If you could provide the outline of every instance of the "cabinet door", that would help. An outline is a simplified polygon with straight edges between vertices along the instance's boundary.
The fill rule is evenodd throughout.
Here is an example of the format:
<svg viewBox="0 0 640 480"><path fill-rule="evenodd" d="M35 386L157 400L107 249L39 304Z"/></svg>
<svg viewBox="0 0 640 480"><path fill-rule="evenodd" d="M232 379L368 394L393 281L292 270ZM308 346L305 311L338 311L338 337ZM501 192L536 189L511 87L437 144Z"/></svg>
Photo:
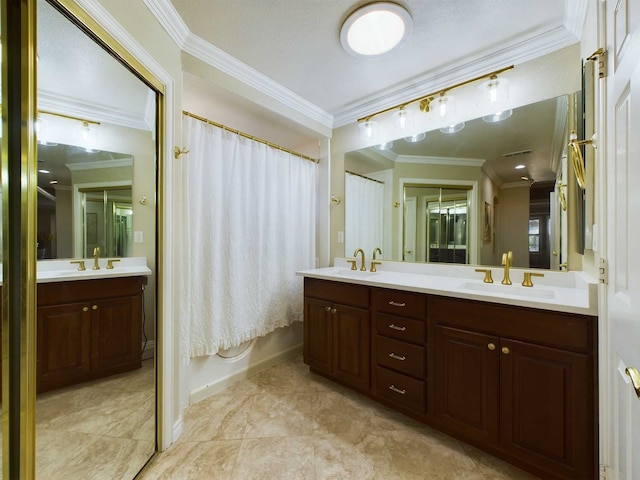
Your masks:
<svg viewBox="0 0 640 480"><path fill-rule="evenodd" d="M85 375L90 371L90 310L87 303L76 303L42 307L38 308L37 319L37 383L39 392L72 384Z"/></svg>
<svg viewBox="0 0 640 480"><path fill-rule="evenodd" d="M499 406L498 399L499 359L499 341L497 337L445 327L435 326L435 406L434 411L435 419L445 428L486 443L496 444L498 439L498 416Z"/></svg>
<svg viewBox="0 0 640 480"><path fill-rule="evenodd" d="M370 362L370 334L369 311L341 305L335 305L331 311L334 317L335 327L334 343L335 347L334 362L334 373L337 378L355 387L365 390L369 390L370 380L369 366Z"/></svg>
<svg viewBox="0 0 640 480"><path fill-rule="evenodd" d="M114 372L140 367L141 357L141 332L142 328L141 313L141 302L139 296L117 298L91 303L91 317L92 327L91 332L92 342L91 359L93 371L110 370Z"/></svg>
<svg viewBox="0 0 640 480"><path fill-rule="evenodd" d="M327 374L333 374L333 317L331 314L331 303L305 298L304 331L304 343L303 350L304 362L312 368Z"/></svg>
<svg viewBox="0 0 640 480"><path fill-rule="evenodd" d="M500 359L501 383L501 445L503 449L530 463L548 471L561 473L564 478L595 478L595 454L593 424L593 379L587 355L510 340L502 339Z"/></svg>

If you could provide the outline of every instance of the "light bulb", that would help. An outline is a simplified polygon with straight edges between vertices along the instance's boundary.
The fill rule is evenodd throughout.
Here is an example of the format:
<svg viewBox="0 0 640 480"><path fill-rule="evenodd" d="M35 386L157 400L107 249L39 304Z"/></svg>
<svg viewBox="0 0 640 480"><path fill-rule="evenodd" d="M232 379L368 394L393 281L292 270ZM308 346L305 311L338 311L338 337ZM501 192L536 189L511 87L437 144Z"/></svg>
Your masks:
<svg viewBox="0 0 640 480"><path fill-rule="evenodd" d="M360 123L359 126L362 138L370 139L374 138L377 134L377 128L378 122L371 120L367 120Z"/></svg>
<svg viewBox="0 0 640 480"><path fill-rule="evenodd" d="M407 129L413 127L413 113L411 110L407 110L405 107L401 107L398 111L394 113L393 123L396 128L403 129Z"/></svg>

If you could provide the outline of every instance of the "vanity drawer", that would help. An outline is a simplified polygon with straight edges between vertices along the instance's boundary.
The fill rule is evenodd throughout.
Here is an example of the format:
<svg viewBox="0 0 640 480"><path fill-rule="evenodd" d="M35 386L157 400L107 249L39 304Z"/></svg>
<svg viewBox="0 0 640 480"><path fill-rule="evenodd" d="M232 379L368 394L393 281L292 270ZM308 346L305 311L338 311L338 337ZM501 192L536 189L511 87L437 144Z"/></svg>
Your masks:
<svg viewBox="0 0 640 480"><path fill-rule="evenodd" d="M423 378L425 373L425 348L377 335L376 338L376 360L377 364L382 365L400 372L417 377Z"/></svg>
<svg viewBox="0 0 640 480"><path fill-rule="evenodd" d="M369 287L341 282L330 281L310 278L304 278L304 296L324 300L335 303L369 309Z"/></svg>
<svg viewBox="0 0 640 480"><path fill-rule="evenodd" d="M379 366L376 369L376 389L375 393L379 396L387 399L412 410L420 412L425 412L425 382L392 371Z"/></svg>
<svg viewBox="0 0 640 480"><path fill-rule="evenodd" d="M426 298L424 294L415 293L396 290L377 288L373 290L373 304L376 311L388 313L400 316L409 317L417 319L424 320L426 311Z"/></svg>
<svg viewBox="0 0 640 480"><path fill-rule="evenodd" d="M378 313L376 313L375 317L377 333L382 335L400 340L424 345L425 341L425 322L418 320Z"/></svg>

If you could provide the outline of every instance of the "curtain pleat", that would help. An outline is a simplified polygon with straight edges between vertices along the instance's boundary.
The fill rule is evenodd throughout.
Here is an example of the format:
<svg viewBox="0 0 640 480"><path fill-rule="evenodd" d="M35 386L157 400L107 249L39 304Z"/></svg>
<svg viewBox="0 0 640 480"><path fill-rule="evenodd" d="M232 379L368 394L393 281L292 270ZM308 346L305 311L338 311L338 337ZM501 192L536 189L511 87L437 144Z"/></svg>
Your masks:
<svg viewBox="0 0 640 480"><path fill-rule="evenodd" d="M185 245L183 252L186 294L181 308L183 351L194 357L213 354L302 319L303 311L303 280L294 273L298 270L313 268L315 264L315 190L316 164L184 115L183 131L190 153L185 157L183 174Z"/></svg>

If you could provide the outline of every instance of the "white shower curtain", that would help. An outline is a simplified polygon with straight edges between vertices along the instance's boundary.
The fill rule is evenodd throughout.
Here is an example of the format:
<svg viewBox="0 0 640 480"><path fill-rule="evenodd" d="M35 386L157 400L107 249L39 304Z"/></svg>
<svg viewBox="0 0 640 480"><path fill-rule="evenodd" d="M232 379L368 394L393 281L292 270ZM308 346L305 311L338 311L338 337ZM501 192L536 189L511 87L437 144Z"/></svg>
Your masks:
<svg viewBox="0 0 640 480"><path fill-rule="evenodd" d="M371 256L374 249L383 245L383 220L384 184L346 172L345 177L345 255L350 257L357 248L363 248L367 257Z"/></svg>
<svg viewBox="0 0 640 480"><path fill-rule="evenodd" d="M186 247L183 252L185 297L182 304L182 351L192 357L215 354L219 349L227 349L303 318L303 280L294 273L298 270L312 268L315 264L315 188L316 164L184 115L183 120L183 133L189 153L183 156L183 183L184 201L183 220Z"/></svg>

